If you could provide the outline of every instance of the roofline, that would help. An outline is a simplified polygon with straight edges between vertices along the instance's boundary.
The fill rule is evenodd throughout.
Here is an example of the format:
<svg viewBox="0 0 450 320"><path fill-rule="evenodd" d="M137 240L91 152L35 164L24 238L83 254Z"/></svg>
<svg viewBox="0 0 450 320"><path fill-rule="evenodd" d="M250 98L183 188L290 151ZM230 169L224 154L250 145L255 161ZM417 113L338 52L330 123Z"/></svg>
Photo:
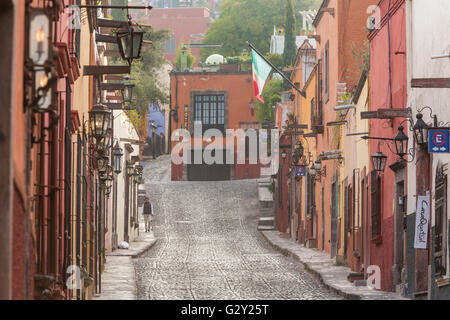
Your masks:
<svg viewBox="0 0 450 320"><path fill-rule="evenodd" d="M329 3L330 0L323 0L323 1L318 11L314 20L313 19L313 24L316 28L318 24L320 22L321 18L323 15L322 9L327 7Z"/></svg>
<svg viewBox="0 0 450 320"><path fill-rule="evenodd" d="M362 73L359 81L354 94L353 93L352 101L356 104L359 99L369 74L368 70L364 70Z"/></svg>
<svg viewBox="0 0 450 320"><path fill-rule="evenodd" d="M199 72L182 72L173 70L168 74L173 75L217 75L215 74L224 75L249 75L252 73L251 70L247 71L232 71L220 70L212 72L205 71Z"/></svg>

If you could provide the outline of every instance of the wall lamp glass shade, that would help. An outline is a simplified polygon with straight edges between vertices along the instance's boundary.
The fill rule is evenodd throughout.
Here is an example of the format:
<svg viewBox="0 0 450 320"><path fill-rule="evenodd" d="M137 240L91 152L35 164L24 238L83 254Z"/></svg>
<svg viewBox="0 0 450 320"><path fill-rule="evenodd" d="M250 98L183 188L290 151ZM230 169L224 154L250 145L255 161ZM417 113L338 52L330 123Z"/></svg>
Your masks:
<svg viewBox="0 0 450 320"><path fill-rule="evenodd" d="M105 105L99 104L94 106L89 112L89 118L91 127L91 131L94 137L99 140L105 137L107 133L107 131L110 127L111 117L111 111Z"/></svg>
<svg viewBox="0 0 450 320"><path fill-rule="evenodd" d="M105 181L105 185L108 190L110 190L112 186L113 180L112 176L108 176Z"/></svg>
<svg viewBox="0 0 450 320"><path fill-rule="evenodd" d="M101 155L96 159L97 165L97 169L99 172L103 172L107 170L105 168L108 162L109 158L107 156Z"/></svg>
<svg viewBox="0 0 450 320"><path fill-rule="evenodd" d="M398 129L398 133L396 137L394 139L395 148L396 150L396 154L402 158L408 153L408 138L404 133L404 127L399 125Z"/></svg>
<svg viewBox="0 0 450 320"><path fill-rule="evenodd" d="M302 157L304 154L304 148L302 144L300 142L298 145L297 151L298 150L299 157Z"/></svg>
<svg viewBox="0 0 450 320"><path fill-rule="evenodd" d="M282 159L286 159L287 155L286 151L283 150L281 154Z"/></svg>
<svg viewBox="0 0 450 320"><path fill-rule="evenodd" d="M312 165L309 170L309 174L312 176L315 176L316 174L315 164L312 164Z"/></svg>
<svg viewBox="0 0 450 320"><path fill-rule="evenodd" d="M378 172L384 172L387 160L387 156L380 152L374 153L376 154L371 155L372 162L374 170Z"/></svg>
<svg viewBox="0 0 450 320"><path fill-rule="evenodd" d="M102 140L102 144L101 147L105 149L108 149L110 146L112 138L113 131L112 128L108 128L106 132L106 134Z"/></svg>
<svg viewBox="0 0 450 320"><path fill-rule="evenodd" d="M113 149L113 153L114 167L114 172L118 174L122 172L122 156L124 155L123 152L122 148L120 147L118 143L117 142Z"/></svg>
<svg viewBox="0 0 450 320"><path fill-rule="evenodd" d="M140 53L142 45L143 39L143 31L139 27L130 25L129 27L121 28L117 31L117 40L122 58L129 61L140 58Z"/></svg>
<svg viewBox="0 0 450 320"><path fill-rule="evenodd" d="M52 45L50 40L52 35L51 30L51 20L48 14L45 9L33 8L30 15L29 36L29 50L28 55L34 66L35 65L42 66L50 59L50 55L52 51L51 48Z"/></svg>
<svg viewBox="0 0 450 320"><path fill-rule="evenodd" d="M322 167L322 164L320 159L319 159L315 161L313 165L315 170L320 171Z"/></svg>
<svg viewBox="0 0 450 320"><path fill-rule="evenodd" d="M40 97L38 101L37 100L37 105L40 110L48 110L52 105L52 92L51 87L47 89L47 86L51 76L51 73L50 73L45 70L35 71L35 86L37 93Z"/></svg>
<svg viewBox="0 0 450 320"><path fill-rule="evenodd" d="M422 145L426 144L428 140L428 130L429 126L425 123L423 119L423 115L419 112L416 116L417 120L413 128L414 134L417 144Z"/></svg>
<svg viewBox="0 0 450 320"><path fill-rule="evenodd" d="M124 103L131 103L132 101L133 92L134 84L130 81L130 77L125 75L123 84L124 86L121 91L123 104Z"/></svg>
<svg viewBox="0 0 450 320"><path fill-rule="evenodd" d="M128 164L127 167L127 174L128 176L132 176L134 172L134 166L130 164Z"/></svg>

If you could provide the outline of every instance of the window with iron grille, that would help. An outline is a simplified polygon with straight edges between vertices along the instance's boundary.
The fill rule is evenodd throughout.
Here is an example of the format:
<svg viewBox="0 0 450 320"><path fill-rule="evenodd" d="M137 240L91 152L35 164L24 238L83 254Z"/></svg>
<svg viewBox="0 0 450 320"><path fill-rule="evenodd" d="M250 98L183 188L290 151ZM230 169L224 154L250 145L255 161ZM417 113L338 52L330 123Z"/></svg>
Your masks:
<svg viewBox="0 0 450 320"><path fill-rule="evenodd" d="M381 178L376 171L372 171L371 176L371 206L372 234L372 238L376 238L377 236L381 235Z"/></svg>
<svg viewBox="0 0 450 320"><path fill-rule="evenodd" d="M435 276L439 277L445 276L447 272L447 247L446 243L447 235L447 166L442 165L437 168L436 174L435 189L435 224L434 247Z"/></svg>
<svg viewBox="0 0 450 320"><path fill-rule="evenodd" d="M224 134L225 108L225 99L224 95L196 95L194 99L194 121L199 121L202 123L203 131L205 131L211 128L220 129Z"/></svg>

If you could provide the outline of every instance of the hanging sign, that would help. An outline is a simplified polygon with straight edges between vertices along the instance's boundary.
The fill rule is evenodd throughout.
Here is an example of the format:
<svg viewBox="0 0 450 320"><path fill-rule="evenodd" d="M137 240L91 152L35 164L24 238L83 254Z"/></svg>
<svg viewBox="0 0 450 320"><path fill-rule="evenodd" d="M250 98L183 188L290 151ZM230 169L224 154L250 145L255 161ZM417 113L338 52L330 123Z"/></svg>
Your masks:
<svg viewBox="0 0 450 320"><path fill-rule="evenodd" d="M298 177L302 177L306 175L306 167L304 166L295 166L295 176Z"/></svg>
<svg viewBox="0 0 450 320"><path fill-rule="evenodd" d="M430 199L429 194L426 196L418 196L417 203L416 221L415 230L414 248L421 249L427 249L428 230L430 213Z"/></svg>
<svg viewBox="0 0 450 320"><path fill-rule="evenodd" d="M429 148L429 153L449 153L450 151L449 131L448 130L444 130L438 129L440 130L430 130L428 131L429 143L428 142Z"/></svg>

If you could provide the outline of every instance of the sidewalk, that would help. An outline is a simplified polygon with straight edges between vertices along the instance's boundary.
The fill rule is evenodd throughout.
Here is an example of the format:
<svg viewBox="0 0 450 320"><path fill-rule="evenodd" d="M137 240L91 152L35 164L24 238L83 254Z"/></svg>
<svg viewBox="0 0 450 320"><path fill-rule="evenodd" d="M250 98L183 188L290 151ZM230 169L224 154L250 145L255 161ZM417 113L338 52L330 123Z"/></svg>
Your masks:
<svg viewBox="0 0 450 320"><path fill-rule="evenodd" d="M144 224L140 222L139 234L140 234L136 241L131 242L129 249L117 249L114 251L106 254L106 260L105 269L101 276L102 276L102 293L93 297L93 300L137 300L135 273L134 265L132 259L140 256L147 252L156 242L153 232L145 233L144 230Z"/></svg>
<svg viewBox="0 0 450 320"><path fill-rule="evenodd" d="M352 283L347 280L347 275L351 272L350 268L342 266L336 266L334 259L331 259L327 253L316 249L305 248L303 245L299 244L288 238L281 238L278 231L260 231L271 246L285 255L291 257L300 262L305 266L306 270L318 277L325 286L348 299L363 300L410 300L396 293L374 290L367 287L357 287Z"/></svg>

